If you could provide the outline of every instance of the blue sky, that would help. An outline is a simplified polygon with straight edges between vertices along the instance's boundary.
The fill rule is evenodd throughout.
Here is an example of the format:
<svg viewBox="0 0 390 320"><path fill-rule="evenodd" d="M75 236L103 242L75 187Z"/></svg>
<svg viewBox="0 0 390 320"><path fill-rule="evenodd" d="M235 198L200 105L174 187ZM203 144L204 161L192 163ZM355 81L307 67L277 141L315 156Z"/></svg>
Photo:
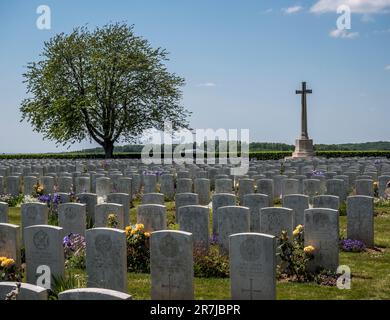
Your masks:
<svg viewBox="0 0 390 320"><path fill-rule="evenodd" d="M193 128L250 129L250 141L283 142L293 144L300 132L300 97L294 94L301 81L306 81L314 93L308 97L309 134L315 143L334 143L390 140L390 0L364 0L263 1L245 0L141 0L115 1L69 0L41 1L1 0L0 6L0 153L61 151L53 142L43 140L41 135L33 132L28 123L20 123L19 104L26 95L22 75L27 62L36 60L45 40L60 32L70 32L74 27L88 24L91 28L111 22L124 21L135 26L135 32L149 40L153 46L166 48L170 53L169 69L186 78L183 104L193 112L190 122ZM335 32L338 15L335 8L342 3L349 4L352 11L352 29ZM39 30L35 24L39 16L36 12L38 5L48 5L51 10L51 30ZM90 143L86 142L71 148L88 147Z"/></svg>

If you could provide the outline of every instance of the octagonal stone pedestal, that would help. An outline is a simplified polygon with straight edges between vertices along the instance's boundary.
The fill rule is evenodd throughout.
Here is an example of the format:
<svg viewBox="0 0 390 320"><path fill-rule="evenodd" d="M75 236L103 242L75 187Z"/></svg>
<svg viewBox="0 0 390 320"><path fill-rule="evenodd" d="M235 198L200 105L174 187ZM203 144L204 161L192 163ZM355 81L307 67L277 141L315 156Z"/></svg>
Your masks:
<svg viewBox="0 0 390 320"><path fill-rule="evenodd" d="M312 139L297 139L295 145L295 150L292 155L293 158L307 158L312 157L314 156L313 141Z"/></svg>

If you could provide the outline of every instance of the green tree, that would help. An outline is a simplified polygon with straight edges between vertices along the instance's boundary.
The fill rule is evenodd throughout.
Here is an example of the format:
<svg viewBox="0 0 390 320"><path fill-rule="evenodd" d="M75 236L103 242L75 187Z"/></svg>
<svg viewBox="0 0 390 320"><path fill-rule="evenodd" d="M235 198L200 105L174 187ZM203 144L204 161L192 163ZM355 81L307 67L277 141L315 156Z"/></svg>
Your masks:
<svg viewBox="0 0 390 320"><path fill-rule="evenodd" d="M60 144L67 145L87 139L95 141L104 148L106 158L111 158L113 154L114 144L121 141L135 141L145 130L153 128L162 129L164 121L171 121L173 129L188 127L188 117L190 113L180 104L182 96L181 88L184 84L184 79L168 71L164 63L168 60L166 50L159 48L152 48L148 41L134 34L133 27L122 23L115 23L90 31L84 27L74 29L70 34L58 34L44 44L44 49L39 61L29 63L24 77L29 97L21 103L22 120L28 121L36 131L42 133L45 138L53 140Z"/></svg>

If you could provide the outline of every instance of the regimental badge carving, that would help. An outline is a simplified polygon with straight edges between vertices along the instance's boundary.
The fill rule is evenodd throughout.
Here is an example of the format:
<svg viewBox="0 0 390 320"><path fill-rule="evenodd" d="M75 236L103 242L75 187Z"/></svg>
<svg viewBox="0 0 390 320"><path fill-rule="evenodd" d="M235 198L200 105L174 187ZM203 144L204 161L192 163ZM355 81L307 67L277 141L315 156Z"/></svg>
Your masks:
<svg viewBox="0 0 390 320"><path fill-rule="evenodd" d="M268 223L268 229L272 230L280 226L281 224L281 220L279 215L272 213L267 215Z"/></svg>
<svg viewBox="0 0 390 320"><path fill-rule="evenodd" d="M27 212L26 214L28 219L30 220L34 220L36 218L37 214L37 209L34 207L29 207L27 208Z"/></svg>
<svg viewBox="0 0 390 320"><path fill-rule="evenodd" d="M330 222L328 216L324 214L316 214L318 215L314 215L313 219L314 221L314 225L316 230L328 230L328 226Z"/></svg>
<svg viewBox="0 0 390 320"><path fill-rule="evenodd" d="M168 234L162 239L160 244L159 247L161 253L168 258L172 258L176 257L179 253L179 245L177 240L172 237L172 235Z"/></svg>
<svg viewBox="0 0 390 320"><path fill-rule="evenodd" d="M256 243L255 239L251 238L248 238L241 243L240 248L240 253L243 259L250 262L255 261L259 259L261 254L260 249L260 248Z"/></svg>
<svg viewBox="0 0 390 320"><path fill-rule="evenodd" d="M102 254L109 252L112 247L112 241L110 237L110 236L103 234L99 234L101 235L97 235L95 241L95 247L98 252Z"/></svg>
<svg viewBox="0 0 390 320"><path fill-rule="evenodd" d="M41 230L34 234L33 239L34 246L38 249L43 250L49 247L49 237L47 233L42 230Z"/></svg>
<svg viewBox="0 0 390 320"><path fill-rule="evenodd" d="M69 207L65 209L65 218L68 220L74 220L76 216L76 212L73 210L71 210L73 209Z"/></svg>

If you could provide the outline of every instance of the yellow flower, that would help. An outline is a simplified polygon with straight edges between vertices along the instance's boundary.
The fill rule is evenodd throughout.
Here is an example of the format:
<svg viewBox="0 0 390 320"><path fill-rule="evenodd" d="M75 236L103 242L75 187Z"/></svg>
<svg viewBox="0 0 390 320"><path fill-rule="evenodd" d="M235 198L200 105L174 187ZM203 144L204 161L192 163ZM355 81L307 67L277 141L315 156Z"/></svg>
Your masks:
<svg viewBox="0 0 390 320"><path fill-rule="evenodd" d="M136 229L132 229L131 232L131 234L133 234L137 233L137 230Z"/></svg>
<svg viewBox="0 0 390 320"><path fill-rule="evenodd" d="M299 235L299 233L303 230L303 226L302 225L298 225L293 232L293 236L295 236Z"/></svg>
<svg viewBox="0 0 390 320"><path fill-rule="evenodd" d="M150 232L146 232L143 234L147 237L150 237L151 233L150 235Z"/></svg>
<svg viewBox="0 0 390 320"><path fill-rule="evenodd" d="M116 220L116 214L114 213L110 213L108 216L108 220Z"/></svg>
<svg viewBox="0 0 390 320"><path fill-rule="evenodd" d="M136 230L143 230L144 229L144 225L142 224L136 224Z"/></svg>
<svg viewBox="0 0 390 320"><path fill-rule="evenodd" d="M311 245L304 247L304 252L308 254L312 254L315 250L316 249L312 246Z"/></svg>
<svg viewBox="0 0 390 320"><path fill-rule="evenodd" d="M283 241L287 241L288 240L288 236L286 231L284 229L281 233L280 239Z"/></svg>
<svg viewBox="0 0 390 320"><path fill-rule="evenodd" d="M0 258L0 263L4 262L3 261L7 259L7 257L3 257L5 256L1 257Z"/></svg>
<svg viewBox="0 0 390 320"><path fill-rule="evenodd" d="M1 262L1 267L8 268L14 265L15 261L12 259L7 259L7 258Z"/></svg>

